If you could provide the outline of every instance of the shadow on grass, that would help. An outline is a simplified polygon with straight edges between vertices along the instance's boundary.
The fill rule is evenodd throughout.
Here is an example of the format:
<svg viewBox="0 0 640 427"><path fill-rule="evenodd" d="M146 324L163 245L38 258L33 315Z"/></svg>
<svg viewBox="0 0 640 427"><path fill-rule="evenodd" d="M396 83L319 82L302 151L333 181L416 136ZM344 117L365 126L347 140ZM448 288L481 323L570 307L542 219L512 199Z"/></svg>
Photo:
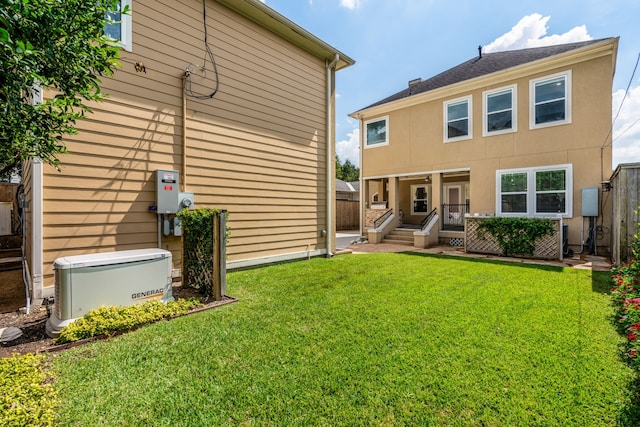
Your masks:
<svg viewBox="0 0 640 427"><path fill-rule="evenodd" d="M455 259L464 262L516 266L524 268L546 271L560 272L570 267L563 267L525 262L514 260L515 261L498 260L483 258L478 258L439 254L430 254L406 251L402 254L414 256L434 258L447 259ZM598 293L609 295L611 291L612 284L610 271L591 271L592 281L592 291Z"/></svg>
<svg viewBox="0 0 640 427"><path fill-rule="evenodd" d="M530 263L526 263L519 261L512 261L498 260L483 258L477 258L453 255L433 254L414 252L402 252L403 254L422 257L433 258L446 259L450 260L454 259L462 262L477 263L492 264L510 266L516 266L524 268L534 269L547 271L560 272L565 268L563 267Z"/></svg>
<svg viewBox="0 0 640 427"><path fill-rule="evenodd" d="M640 378L636 378L630 386L629 389L633 397L632 398L630 403L621 409L618 421L618 426L632 427L636 427L640 425Z"/></svg>
<svg viewBox="0 0 640 427"><path fill-rule="evenodd" d="M592 271L592 288L593 292L609 295L611 291L613 284L611 280L611 271Z"/></svg>

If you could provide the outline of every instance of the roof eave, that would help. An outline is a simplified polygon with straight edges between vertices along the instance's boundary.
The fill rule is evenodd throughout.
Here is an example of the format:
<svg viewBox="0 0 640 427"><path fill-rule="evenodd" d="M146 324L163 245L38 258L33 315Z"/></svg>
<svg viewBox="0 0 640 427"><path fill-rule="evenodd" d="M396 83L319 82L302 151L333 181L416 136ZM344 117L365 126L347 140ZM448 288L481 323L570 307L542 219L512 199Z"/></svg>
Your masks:
<svg viewBox="0 0 640 427"><path fill-rule="evenodd" d="M436 89L360 110L348 115L356 120L388 113L392 111L409 107L433 100L442 98L455 96L460 93L510 80L556 68L563 67L588 60L595 59L603 56L612 55L614 64L614 72L619 37L601 40L603 41L597 43L506 69L487 74Z"/></svg>
<svg viewBox="0 0 640 427"><path fill-rule="evenodd" d="M331 46L309 32L261 2L257 0L216 0L217 2L238 13L248 19L271 31L286 40L321 59L331 61L338 55L339 59L336 65L336 71L355 64L355 60Z"/></svg>

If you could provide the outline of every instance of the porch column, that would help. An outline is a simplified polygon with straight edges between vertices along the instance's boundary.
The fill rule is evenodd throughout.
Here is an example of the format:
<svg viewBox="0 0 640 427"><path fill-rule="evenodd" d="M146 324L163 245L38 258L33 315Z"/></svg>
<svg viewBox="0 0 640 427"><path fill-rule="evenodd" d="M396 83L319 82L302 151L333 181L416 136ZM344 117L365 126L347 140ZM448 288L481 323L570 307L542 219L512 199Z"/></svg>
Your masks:
<svg viewBox="0 0 640 427"><path fill-rule="evenodd" d="M370 181L362 179L361 183L360 192L360 235L364 237L367 227L365 226L366 220L366 212L369 208L370 200Z"/></svg>
<svg viewBox="0 0 640 427"><path fill-rule="evenodd" d="M388 179L389 208L393 209L393 212L397 219L399 212L399 177L392 177Z"/></svg>
<svg viewBox="0 0 640 427"><path fill-rule="evenodd" d="M442 175L439 173L435 173L431 175L431 189L432 197L431 201L432 205L430 209L437 208L437 213L441 219L442 217L442 203L443 199L442 194ZM441 221L440 219L437 228L439 231L441 228Z"/></svg>

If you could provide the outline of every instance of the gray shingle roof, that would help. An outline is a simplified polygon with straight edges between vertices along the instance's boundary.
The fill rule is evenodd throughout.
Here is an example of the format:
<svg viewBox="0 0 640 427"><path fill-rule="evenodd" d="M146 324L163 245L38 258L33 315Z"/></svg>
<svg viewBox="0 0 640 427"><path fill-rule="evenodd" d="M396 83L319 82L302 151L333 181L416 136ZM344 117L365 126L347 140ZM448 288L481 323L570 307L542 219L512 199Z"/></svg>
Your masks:
<svg viewBox="0 0 640 427"><path fill-rule="evenodd" d="M365 109L402 99L410 96L440 88L485 75L504 70L524 64L594 44L607 39L600 39L581 42L517 50L488 53L483 53L481 57L477 56L467 61L428 79L414 84L410 87L370 105Z"/></svg>
<svg viewBox="0 0 640 427"><path fill-rule="evenodd" d="M342 180L336 178L336 192L352 192L356 191L350 184Z"/></svg>

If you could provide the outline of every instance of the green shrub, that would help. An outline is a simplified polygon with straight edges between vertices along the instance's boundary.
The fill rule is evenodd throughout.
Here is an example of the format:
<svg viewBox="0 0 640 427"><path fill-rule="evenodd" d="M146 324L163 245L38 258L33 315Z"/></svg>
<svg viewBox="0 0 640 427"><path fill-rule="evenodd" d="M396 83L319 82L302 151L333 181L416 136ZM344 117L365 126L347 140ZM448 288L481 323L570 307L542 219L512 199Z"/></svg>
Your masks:
<svg viewBox="0 0 640 427"><path fill-rule="evenodd" d="M214 273L213 269L214 245L214 218L222 213L222 209L202 208L193 210L182 210L176 215L182 220L183 226L183 285L196 289L202 294L208 296L214 296L213 283ZM228 225L225 230L225 246L229 239L230 230Z"/></svg>
<svg viewBox="0 0 640 427"><path fill-rule="evenodd" d="M0 359L0 426L49 426L53 425L56 417L54 409L56 402L56 394L52 385L47 383L47 378L42 369L44 357L28 354L24 356L13 356L9 358Z"/></svg>
<svg viewBox="0 0 640 427"><path fill-rule="evenodd" d="M611 290L614 304L617 310L617 320L620 331L626 336L625 354L631 363L636 369L640 369L640 249L640 224L638 224L638 233L634 235L634 240L631 244L631 249L633 255L631 261L612 266L612 272L613 286Z"/></svg>
<svg viewBox="0 0 640 427"><path fill-rule="evenodd" d="M187 312L201 304L197 299L182 299L181 300L171 301L165 304L158 300L148 301L142 304L125 307L103 307L89 312L83 317L63 328L55 343L66 343L101 335L110 334L117 331L125 330L166 318L170 318Z"/></svg>
<svg viewBox="0 0 640 427"><path fill-rule="evenodd" d="M506 217L495 217L481 221L479 227L478 232L481 237L484 231L495 237L502 251L504 256L520 255L525 256L533 256L535 248L535 243L537 239L554 233L553 223L550 219L538 218Z"/></svg>

